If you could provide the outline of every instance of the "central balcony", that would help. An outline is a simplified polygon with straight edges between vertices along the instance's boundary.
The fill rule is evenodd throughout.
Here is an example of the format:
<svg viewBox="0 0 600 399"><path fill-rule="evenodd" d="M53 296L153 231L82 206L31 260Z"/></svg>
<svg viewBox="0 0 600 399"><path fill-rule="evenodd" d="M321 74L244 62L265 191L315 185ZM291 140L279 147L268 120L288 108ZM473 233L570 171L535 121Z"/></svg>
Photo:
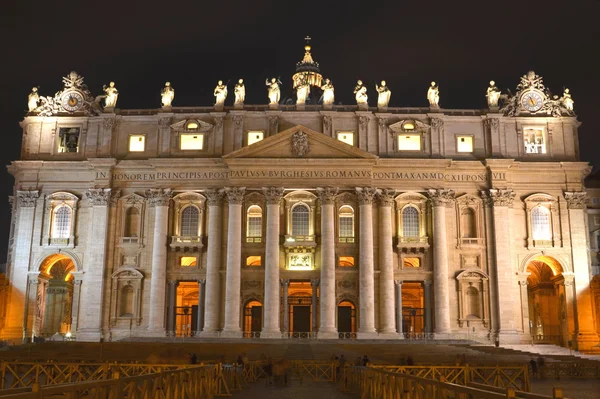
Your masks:
<svg viewBox="0 0 600 399"><path fill-rule="evenodd" d="M171 239L170 247L175 250L182 251L197 251L203 248L202 236L172 236Z"/></svg>

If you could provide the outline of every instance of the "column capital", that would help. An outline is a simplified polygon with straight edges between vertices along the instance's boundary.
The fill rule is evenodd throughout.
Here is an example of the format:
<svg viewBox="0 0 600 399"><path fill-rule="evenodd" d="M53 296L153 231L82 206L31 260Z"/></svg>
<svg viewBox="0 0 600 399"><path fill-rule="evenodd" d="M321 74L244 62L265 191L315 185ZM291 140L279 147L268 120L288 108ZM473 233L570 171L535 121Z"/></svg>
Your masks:
<svg viewBox="0 0 600 399"><path fill-rule="evenodd" d="M447 206L451 205L455 198L455 194L453 190L449 189L428 189L427 191L429 198L429 200L434 207L443 206Z"/></svg>
<svg viewBox="0 0 600 399"><path fill-rule="evenodd" d="M431 280L423 280L423 285L426 287L430 287L432 285L433 281Z"/></svg>
<svg viewBox="0 0 600 399"><path fill-rule="evenodd" d="M113 190L110 197L110 205L111 207L115 207L118 203L118 201L121 196L121 190Z"/></svg>
<svg viewBox="0 0 600 399"><path fill-rule="evenodd" d="M288 279L280 279L280 282L283 287L286 288L289 286L290 280Z"/></svg>
<svg viewBox="0 0 600 399"><path fill-rule="evenodd" d="M111 188L103 188L105 189L99 188L101 189L89 189L85 192L85 196L93 206L106 206L111 198Z"/></svg>
<svg viewBox="0 0 600 399"><path fill-rule="evenodd" d="M403 280L394 280L394 284L397 286L401 286L403 284Z"/></svg>
<svg viewBox="0 0 600 399"><path fill-rule="evenodd" d="M567 272L563 272L562 275L564 279L564 285L568 287L569 286L573 285L575 277L575 274L573 273Z"/></svg>
<svg viewBox="0 0 600 399"><path fill-rule="evenodd" d="M179 285L179 280L170 280L169 279L168 284L172 286L176 286Z"/></svg>
<svg viewBox="0 0 600 399"><path fill-rule="evenodd" d="M567 204L568 209L586 209L587 204L588 200L588 194L584 191L580 191L576 192L564 192L564 194Z"/></svg>
<svg viewBox="0 0 600 399"><path fill-rule="evenodd" d="M377 191L377 189L370 187L356 187L355 190L358 197L359 203L361 205L368 205L372 204L373 200L374 197Z"/></svg>
<svg viewBox="0 0 600 399"><path fill-rule="evenodd" d="M321 205L332 205L338 192L338 188L330 187L320 188L322 187L318 187L316 188L317 194L321 202Z"/></svg>
<svg viewBox="0 0 600 399"><path fill-rule="evenodd" d="M394 198L396 194L396 189L391 189L385 188L383 189L377 189L376 192L377 198L380 206L392 206L394 201Z"/></svg>
<svg viewBox="0 0 600 399"><path fill-rule="evenodd" d="M481 196L484 202L487 206L502 207L509 207L509 208L513 206L514 199L516 195L512 189L490 189L487 191L481 191Z"/></svg>
<svg viewBox="0 0 600 399"><path fill-rule="evenodd" d="M521 286L527 286L528 284L528 277L529 277L531 273L529 272L526 272L522 273L517 273L518 283Z"/></svg>
<svg viewBox="0 0 600 399"><path fill-rule="evenodd" d="M37 190L31 190L29 191L17 191L17 201L19 207L35 207L37 200L39 197L39 191Z"/></svg>
<svg viewBox="0 0 600 399"><path fill-rule="evenodd" d="M154 207L157 206L168 206L170 200L173 193L171 189L168 188L164 189L148 189L146 192L146 196L149 202L150 206Z"/></svg>
<svg viewBox="0 0 600 399"><path fill-rule="evenodd" d="M204 194L207 199L208 205L211 206L217 206L221 205L223 197L223 190L213 189L208 189L204 191Z"/></svg>
<svg viewBox="0 0 600 399"><path fill-rule="evenodd" d="M320 284L320 279L318 279L314 278L316 279L311 279L311 287L318 287Z"/></svg>
<svg viewBox="0 0 600 399"><path fill-rule="evenodd" d="M275 205L279 204L283 196L283 191L285 190L281 187L263 187L262 189L263 193L266 198L267 202L267 204L275 204Z"/></svg>
<svg viewBox="0 0 600 399"><path fill-rule="evenodd" d="M199 279L197 280L200 285L205 285L206 281L206 279Z"/></svg>
<svg viewBox="0 0 600 399"><path fill-rule="evenodd" d="M230 205L233 204L242 204L246 188L244 187L227 187L223 189Z"/></svg>

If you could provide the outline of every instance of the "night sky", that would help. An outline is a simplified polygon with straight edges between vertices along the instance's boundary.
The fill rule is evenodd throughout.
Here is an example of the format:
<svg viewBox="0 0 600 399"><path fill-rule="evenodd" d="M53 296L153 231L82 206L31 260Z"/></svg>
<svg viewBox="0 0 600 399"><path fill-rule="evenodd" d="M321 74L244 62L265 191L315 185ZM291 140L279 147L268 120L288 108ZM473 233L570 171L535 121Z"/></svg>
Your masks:
<svg viewBox="0 0 600 399"><path fill-rule="evenodd" d="M268 103L264 81L267 77L280 76L283 83L282 97L292 94L291 79L296 63L302 59L305 35L312 36L313 58L320 63L322 74L334 82L337 103L355 104L352 90L357 79L362 79L368 87L371 106L376 104L374 85L384 78L392 91L390 107L428 106L426 94L430 81L439 82L441 108L487 108L485 91L491 78L504 93L509 89L514 93L520 77L532 69L544 78L545 85L555 94L562 95L563 87L568 87L575 102L575 110L582 125L579 132L582 160L599 166L600 120L598 116L600 88L600 0L544 1L416 1L370 2L349 0L312 2L262 1L162 1L137 1L105 2L39 1L3 1L0 17L2 44L0 111L0 127L4 140L0 148L0 158L5 166L19 158L22 132L18 124L26 114L28 94L33 86L39 86L40 96L51 96L62 87L61 79L73 69L82 75L94 95L101 94L102 85L114 80L119 91L118 108L159 108L161 88L168 79L176 91L174 106L207 106L214 103L213 91L217 80L230 81L227 105L232 104L233 84L241 77L246 81L246 104L264 104ZM13 192L13 178L4 168L0 175L0 264L5 261L9 222L8 196Z"/></svg>

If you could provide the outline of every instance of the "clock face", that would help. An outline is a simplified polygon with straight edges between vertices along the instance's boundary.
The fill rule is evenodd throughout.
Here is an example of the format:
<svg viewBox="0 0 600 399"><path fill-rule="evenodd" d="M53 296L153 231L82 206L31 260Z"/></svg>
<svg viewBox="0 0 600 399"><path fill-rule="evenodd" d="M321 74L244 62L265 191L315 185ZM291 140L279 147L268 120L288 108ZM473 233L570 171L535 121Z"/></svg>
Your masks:
<svg viewBox="0 0 600 399"><path fill-rule="evenodd" d="M63 94L61 104L63 108L69 112L74 112L78 110L83 106L84 100L83 95L76 91L71 91Z"/></svg>
<svg viewBox="0 0 600 399"><path fill-rule="evenodd" d="M543 98L542 94L536 91L529 91L522 95L521 99L521 103L522 107L530 112L535 112L539 110L543 105L544 98Z"/></svg>

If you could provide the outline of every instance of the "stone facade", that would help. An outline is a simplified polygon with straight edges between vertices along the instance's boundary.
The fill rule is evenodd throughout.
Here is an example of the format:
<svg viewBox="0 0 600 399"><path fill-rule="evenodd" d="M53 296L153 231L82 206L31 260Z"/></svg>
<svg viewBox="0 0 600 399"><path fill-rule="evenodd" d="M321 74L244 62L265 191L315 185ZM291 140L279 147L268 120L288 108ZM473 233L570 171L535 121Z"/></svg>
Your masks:
<svg viewBox="0 0 600 399"><path fill-rule="evenodd" d="M14 218L7 275L9 283L8 305L1 336L22 339L68 331L82 341L115 340L127 337L163 337L169 335L278 338L304 334L323 339L352 338L467 337L513 343L541 340L566 345L571 340L585 350L598 342L597 316L592 305L584 180L591 168L580 160L575 116L509 115L498 110L456 110L388 107L385 112L348 106L303 105L300 109L290 105L225 108L199 107L71 113L44 116L29 114L23 121L22 157L7 168L15 177Z"/></svg>

